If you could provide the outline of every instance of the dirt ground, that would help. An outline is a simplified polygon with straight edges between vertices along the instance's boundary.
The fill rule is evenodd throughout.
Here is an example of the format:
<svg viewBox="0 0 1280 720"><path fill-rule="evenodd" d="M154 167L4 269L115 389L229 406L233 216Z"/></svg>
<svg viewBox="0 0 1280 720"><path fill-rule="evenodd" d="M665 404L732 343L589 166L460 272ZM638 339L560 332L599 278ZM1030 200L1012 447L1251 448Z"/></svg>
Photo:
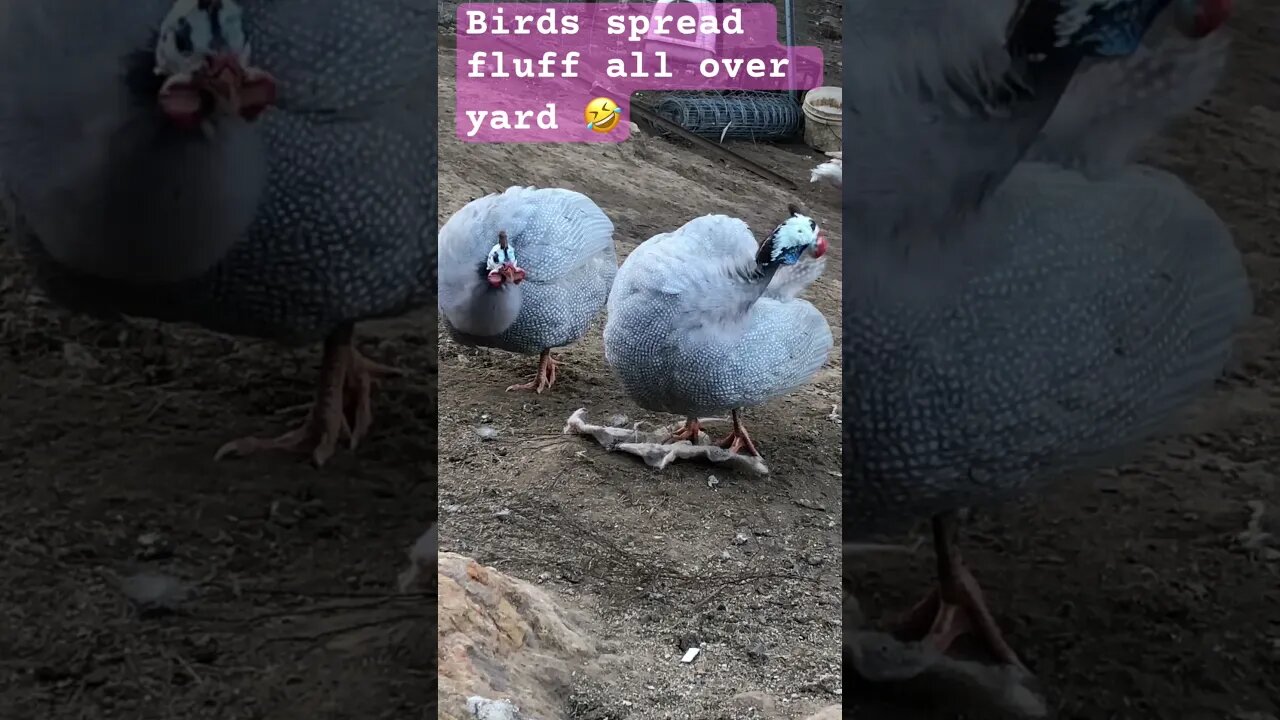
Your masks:
<svg viewBox="0 0 1280 720"><path fill-rule="evenodd" d="M1020 506L999 508L976 520L963 539L966 555L1013 644L1040 679L1059 718L1078 720L1275 720L1280 711L1280 542L1246 534L1256 501L1264 503L1259 532L1278 533L1280 453L1280 336L1275 323L1280 306L1280 239L1277 235L1280 146L1275 130L1280 122L1280 83L1273 70L1280 58L1280 6L1242 2L1231 23L1237 38L1234 63L1223 86L1208 106L1172 130L1153 152L1153 159L1185 177L1228 220L1247 259L1257 302L1255 327L1245 345L1245 364L1203 402L1188 434L1151 445L1144 459ZM861 559L858 568L846 567L860 586L864 612L874 618L908 607L931 582L932 558L927 548L914 560L888 556ZM902 706L864 701L866 689L854 687L845 709L866 720L955 717L944 711L907 713Z"/></svg>
<svg viewBox="0 0 1280 720"><path fill-rule="evenodd" d="M237 434L280 431L301 418L319 360L315 352L289 353L276 347L141 321L106 323L69 317L32 299L21 265L8 244L0 247L0 616L0 713L11 720L58 718L427 718L424 708L436 693L431 661L434 612L421 597L395 598L396 575L407 565L405 552L434 516L432 338L422 330L424 319L373 329L381 338L364 344L370 355L409 367L416 375L387 386L375 400L376 429L356 454L341 452L322 472L286 456L212 462L213 451ZM137 612L123 596L120 580L143 571L189 583L185 598L172 612Z"/></svg>
<svg viewBox="0 0 1280 720"><path fill-rule="evenodd" d="M599 619L599 632L617 643L621 657L607 676L585 677L570 703L573 718L744 718L748 712L725 704L736 693L759 690L778 699L777 717L795 718L840 701L839 424L830 417L839 400L840 376L836 352L810 388L747 412L744 417L772 472L763 478L690 463L654 472L632 456L611 455L589 439L559 435L570 413L584 406L597 423L615 416L664 423L678 419L644 412L625 396L604 360L599 326L586 337L562 352L558 383L545 395L505 393L506 386L533 374L537 358L460 346L440 335L440 493L442 549L462 553L516 576L539 581ZM591 197L614 222L620 260L644 240L703 214L722 213L742 218L761 236L778 224L791 200L805 203L825 227L832 246L825 276L805 295L828 317L838 344L840 296L840 216L838 192L809 182L809 170L820 161L810 150L736 146L800 184L799 191L785 190L734 165L708 159L687 146L655 137L634 138L621 145L465 145L443 134L453 130L453 52L441 50L441 221L476 197L520 184L573 189ZM807 34L824 14L839 18L838 2L800 5L802 43L822 42L837 74L839 61L830 38ZM699 661L683 666L678 659L690 643L705 648ZM496 440L482 439L476 430L483 425L497 430Z"/></svg>

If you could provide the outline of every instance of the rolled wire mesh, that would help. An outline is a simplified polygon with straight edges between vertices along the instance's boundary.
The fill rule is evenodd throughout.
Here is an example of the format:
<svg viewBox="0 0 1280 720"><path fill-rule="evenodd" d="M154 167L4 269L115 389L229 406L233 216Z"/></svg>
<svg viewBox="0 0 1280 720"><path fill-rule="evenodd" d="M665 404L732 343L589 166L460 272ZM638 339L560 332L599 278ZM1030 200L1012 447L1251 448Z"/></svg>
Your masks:
<svg viewBox="0 0 1280 720"><path fill-rule="evenodd" d="M700 136L716 139L774 140L793 136L799 131L801 123L801 109L790 93L737 91L725 93L667 93L653 108L655 113Z"/></svg>

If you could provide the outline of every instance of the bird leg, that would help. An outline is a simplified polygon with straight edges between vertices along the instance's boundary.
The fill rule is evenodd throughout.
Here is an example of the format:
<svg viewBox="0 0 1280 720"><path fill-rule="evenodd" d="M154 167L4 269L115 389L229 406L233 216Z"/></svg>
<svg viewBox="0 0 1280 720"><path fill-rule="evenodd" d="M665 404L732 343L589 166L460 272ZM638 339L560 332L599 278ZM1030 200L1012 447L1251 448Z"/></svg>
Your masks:
<svg viewBox="0 0 1280 720"><path fill-rule="evenodd" d="M695 417L689 417L681 428L670 435L663 442L663 444L672 444L683 441L688 441L696 445L702 432L699 419Z"/></svg>
<svg viewBox="0 0 1280 720"><path fill-rule="evenodd" d="M732 452L742 452L760 458L760 454L741 422L739 410L735 409L731 413L733 428L730 434L716 444Z"/></svg>
<svg viewBox="0 0 1280 720"><path fill-rule="evenodd" d="M506 391L521 390L531 390L539 394L550 388L555 383L556 377L557 362L551 354L551 349L546 349L541 352L539 367L534 379L527 383L515 384L508 387Z"/></svg>
<svg viewBox="0 0 1280 720"><path fill-rule="evenodd" d="M982 590L962 559L957 542L959 523L955 512L937 515L932 522L937 565L938 585L928 596L907 613L900 625L898 634L905 639L919 639L945 652L963 635L974 634L980 639L994 658L1003 663L1026 671L1024 665L1007 643L987 606Z"/></svg>
<svg viewBox="0 0 1280 720"><path fill-rule="evenodd" d="M333 333L326 339L317 394L307 419L300 427L275 438L246 437L226 443L215 453L215 461L231 455L244 456L258 452L279 450L309 454L317 467L323 466L332 456L340 439L347 438L353 450L367 434L372 422L371 398L374 382L389 377L403 376L403 370L378 364L363 357L353 346L353 326L347 325Z"/></svg>

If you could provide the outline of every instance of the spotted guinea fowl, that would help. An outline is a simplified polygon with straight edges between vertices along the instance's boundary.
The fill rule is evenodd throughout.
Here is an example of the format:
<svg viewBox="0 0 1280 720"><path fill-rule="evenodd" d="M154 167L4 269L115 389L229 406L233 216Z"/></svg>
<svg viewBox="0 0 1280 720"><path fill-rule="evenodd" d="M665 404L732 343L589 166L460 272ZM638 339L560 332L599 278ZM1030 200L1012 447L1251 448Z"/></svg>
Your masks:
<svg viewBox="0 0 1280 720"><path fill-rule="evenodd" d="M676 230L650 238L635 249L623 263L608 301L608 317L604 331L605 355L629 396L644 409L686 416L686 424L667 441L697 441L701 432L699 417L732 412L733 430L718 445L727 449L760 455L740 419L740 410L789 393L809 382L825 363L834 340L825 318L811 303L797 297L823 272L827 242L816 222L793 206L790 215L758 246L749 227L741 220L717 214L696 218Z"/></svg>
<svg viewBox="0 0 1280 720"><path fill-rule="evenodd" d="M1100 58L1131 54L1156 16L1113 1L1093 3L1087 22L1046 22L1044 16L1074 12L1071 2L1026 2L1021 18L1041 27L1088 29L1052 40L1025 34L1017 23L1004 43L1013 3L912 0L891 4L861 0L851 5L855 55L845 63L850 102L844 139L853 167L843 206L855 233L844 284L844 526L847 539L887 531L922 517L932 517L938 572L938 588L908 614L901 630L945 649L972 630L1000 662L1022 667L996 625L956 545L959 509L998 502L1124 455L1172 421L1219 377L1231 353L1234 335L1252 311L1247 278L1228 229L1212 210L1175 176L1130 162L1136 148L1174 112L1194 105L1211 88L1210 73L1188 70L1187 57L1216 55L1217 51L1127 61L1131 77L1107 69ZM1177 1L1169 23L1196 39L1212 32L1226 15L1222 0ZM1115 138L1095 139L1093 127Z"/></svg>
<svg viewBox="0 0 1280 720"><path fill-rule="evenodd" d="M435 163L435 0L245 0L242 7L227 0L158 0L108 4L91 0L52 0L39 3L4 2L0 7L0 161L21 245L50 297L74 309L198 323L213 330L298 344L326 340L321 380L314 408L302 428L272 440L245 438L222 446L216 457L276 448L309 453L320 465L344 435L354 448L371 424L370 389L373 379L396 371L365 360L352 346L353 324L360 319L396 315L434 298Z"/></svg>
<svg viewBox="0 0 1280 720"><path fill-rule="evenodd" d="M539 367L532 382L511 385L507 390L532 390L540 394L555 384L557 363L550 351L581 339L604 306L618 269L612 222L587 196L570 190L553 188L512 187L500 194L492 194L470 202L451 217L439 231L439 305L445 326L456 340L467 345L491 347L522 354L540 353ZM509 266L496 268L491 279L486 257L501 237L514 250L519 276Z"/></svg>

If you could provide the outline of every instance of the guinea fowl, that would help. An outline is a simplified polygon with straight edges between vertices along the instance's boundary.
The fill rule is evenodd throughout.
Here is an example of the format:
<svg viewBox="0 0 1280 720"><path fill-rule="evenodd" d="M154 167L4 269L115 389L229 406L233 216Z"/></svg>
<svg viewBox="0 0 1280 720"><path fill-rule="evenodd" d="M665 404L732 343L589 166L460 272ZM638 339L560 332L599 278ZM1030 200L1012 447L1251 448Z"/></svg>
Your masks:
<svg viewBox="0 0 1280 720"><path fill-rule="evenodd" d="M300 344L326 340L317 401L303 427L274 439L245 438L223 445L216 457L274 448L309 453L318 465L328 460L342 436L355 448L372 422L370 391L374 379L399 372L365 360L352 345L355 320L401 314L434 298L435 132L435 1L431 0L244 0L182 0L165 16L171 0L105 3L94 0L51 0L38 3L5 2L0 9L0 162L20 243L50 298L78 311L197 323L216 331Z"/></svg>
<svg viewBox="0 0 1280 720"><path fill-rule="evenodd" d="M463 344L496 348L522 354L540 353L539 369L531 382L510 385L507 390L532 390L540 394L555 384L557 364L550 351L581 339L604 306L618 269L612 222L587 196L570 190L513 187L500 194L492 194L472 201L452 216L438 232L440 313L451 336ZM519 264L489 258L501 245L511 248Z"/></svg>
<svg viewBox="0 0 1280 720"><path fill-rule="evenodd" d="M1133 57L1126 78L1097 58L1132 54L1156 16L1149 3L1028 1L1005 41L1014 3L911 0L893 4L861 0L850 5L857 54L844 63L851 98L844 139L854 167L843 207L856 232L846 272L844 322L844 526L847 540L887 531L922 517L932 517L939 587L909 613L900 631L946 650L961 635L972 631L1001 663L1023 667L994 621L956 545L959 510L1007 499L1124 455L1172 421L1222 373L1231 353L1234 335L1251 312L1251 298L1240 256L1223 221L1176 177L1130 161L1138 146L1176 111L1192 106L1210 90L1212 72L1186 70L1194 57L1220 66L1221 37L1217 49ZM1176 1L1171 24L1193 38L1208 36L1227 15L1224 0Z"/></svg>
<svg viewBox="0 0 1280 720"><path fill-rule="evenodd" d="M842 151L825 153L832 159L816 166L811 172L811 182L824 182L837 188L842 187Z"/></svg>
<svg viewBox="0 0 1280 720"><path fill-rule="evenodd" d="M688 421L667 440L697 442L701 434L700 417L731 411L733 431L718 443L721 447L758 456L759 451L742 424L739 411L789 393L809 382L826 361L834 340L825 318L812 304L797 297L823 272L827 242L816 222L792 206L791 215L758 245L745 222L718 214L696 218L675 231L650 238L635 249L623 263L608 301L608 317L604 331L605 355L630 397L644 409L683 415Z"/></svg>

